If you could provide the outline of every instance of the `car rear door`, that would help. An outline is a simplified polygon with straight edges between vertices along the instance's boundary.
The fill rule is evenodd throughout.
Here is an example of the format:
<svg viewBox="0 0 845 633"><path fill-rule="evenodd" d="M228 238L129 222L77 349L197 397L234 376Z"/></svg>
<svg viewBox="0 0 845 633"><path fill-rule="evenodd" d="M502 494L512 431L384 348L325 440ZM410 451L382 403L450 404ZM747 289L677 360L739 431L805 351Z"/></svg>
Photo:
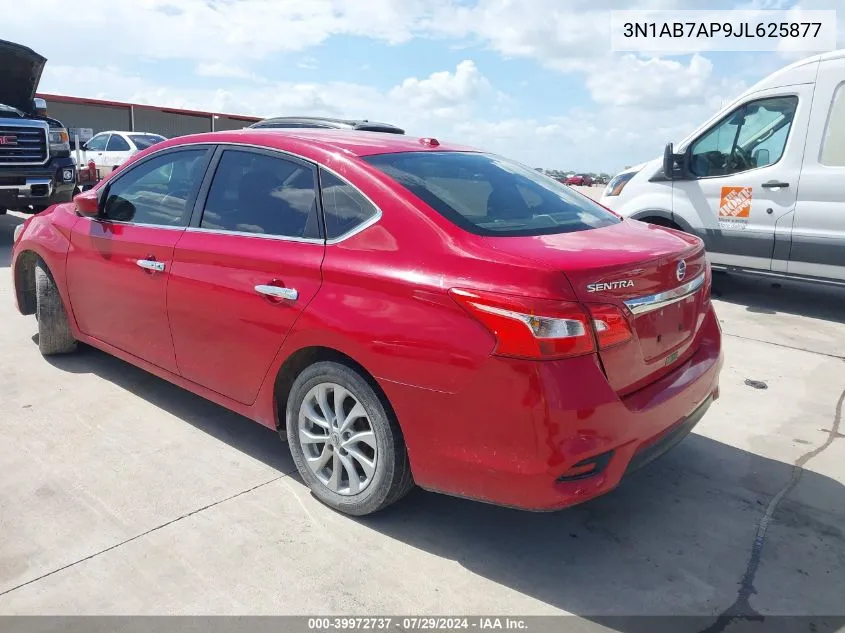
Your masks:
<svg viewBox="0 0 845 633"><path fill-rule="evenodd" d="M101 218L85 218L74 225L67 261L68 288L73 313L82 332L171 372L177 371L166 308L166 290L171 271L173 249L188 224L197 191L212 150L207 146L191 146L157 153L130 167L105 186L101 195Z"/></svg>
<svg viewBox="0 0 845 633"><path fill-rule="evenodd" d="M255 400L266 373L291 327L321 286L321 267L325 248L318 217L317 176L314 165L273 151L228 146L217 149L191 224L176 246L167 297L169 319L180 373L189 380L247 405Z"/></svg>

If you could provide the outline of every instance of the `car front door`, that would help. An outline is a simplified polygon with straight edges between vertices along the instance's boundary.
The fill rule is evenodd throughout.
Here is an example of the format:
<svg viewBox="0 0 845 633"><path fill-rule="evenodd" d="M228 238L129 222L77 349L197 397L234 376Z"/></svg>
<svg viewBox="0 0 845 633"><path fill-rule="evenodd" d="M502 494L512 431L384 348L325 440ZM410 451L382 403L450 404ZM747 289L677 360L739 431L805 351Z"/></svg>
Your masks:
<svg viewBox="0 0 845 633"><path fill-rule="evenodd" d="M81 332L171 372L177 372L166 307L166 289L171 270L174 247L188 224L205 165L212 151L207 145L156 153L128 169L106 185L101 194L101 217L81 220L74 225L67 262L68 289L73 312Z"/></svg>
<svg viewBox="0 0 845 633"><path fill-rule="evenodd" d="M269 151L225 147L218 149L202 189L193 221L176 246L167 295L168 312L179 370L183 377L246 405L254 402L265 375L291 327L321 286L321 265L325 248L318 218L316 169L310 163Z"/></svg>
<svg viewBox="0 0 845 633"><path fill-rule="evenodd" d="M133 149L128 142L122 135L113 133L108 140L102 161L103 169L103 176L127 160L133 154Z"/></svg>
<svg viewBox="0 0 845 633"><path fill-rule="evenodd" d="M91 138L85 145L84 161L86 165L93 160L97 168L101 170L101 176L104 176L103 167L106 148L108 142L111 135L110 133L101 133Z"/></svg>
<svg viewBox="0 0 845 633"><path fill-rule="evenodd" d="M795 215L788 273L845 281L845 58L825 60L820 70L813 102L812 123L808 134L807 147Z"/></svg>
<svg viewBox="0 0 845 633"><path fill-rule="evenodd" d="M755 98L741 105L692 142L687 155L687 179L673 181L673 212L680 217L696 216L691 223L703 228L703 235L711 261L718 264L765 270L786 269L790 233L810 112L812 85L807 84L777 90L761 91Z"/></svg>

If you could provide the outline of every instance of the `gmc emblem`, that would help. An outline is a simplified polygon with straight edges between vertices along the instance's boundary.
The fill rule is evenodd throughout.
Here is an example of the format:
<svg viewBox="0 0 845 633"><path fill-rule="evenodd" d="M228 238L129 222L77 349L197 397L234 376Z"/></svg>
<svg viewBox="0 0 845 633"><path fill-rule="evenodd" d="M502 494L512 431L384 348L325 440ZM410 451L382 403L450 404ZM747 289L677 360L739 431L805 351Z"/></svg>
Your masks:
<svg viewBox="0 0 845 633"><path fill-rule="evenodd" d="M0 136L0 145L17 145L17 136Z"/></svg>

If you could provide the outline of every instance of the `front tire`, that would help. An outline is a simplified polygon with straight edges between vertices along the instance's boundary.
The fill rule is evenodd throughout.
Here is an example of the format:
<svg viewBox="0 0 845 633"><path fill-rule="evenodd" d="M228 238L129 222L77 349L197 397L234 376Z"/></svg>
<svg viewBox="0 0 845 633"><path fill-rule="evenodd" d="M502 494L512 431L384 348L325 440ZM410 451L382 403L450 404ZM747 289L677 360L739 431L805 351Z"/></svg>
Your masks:
<svg viewBox="0 0 845 633"><path fill-rule="evenodd" d="M413 486L407 452L401 430L369 383L358 371L341 363L324 361L308 366L294 381L288 400L286 415L287 437L293 459L302 478L318 499L335 510L354 516L363 516L380 510L403 497Z"/></svg>
<svg viewBox="0 0 845 633"><path fill-rule="evenodd" d="M35 267L36 303L36 316L38 324L38 342L40 351L44 356L69 353L76 350L77 343L71 332L65 310L62 303L61 297L55 282L44 264L39 261Z"/></svg>

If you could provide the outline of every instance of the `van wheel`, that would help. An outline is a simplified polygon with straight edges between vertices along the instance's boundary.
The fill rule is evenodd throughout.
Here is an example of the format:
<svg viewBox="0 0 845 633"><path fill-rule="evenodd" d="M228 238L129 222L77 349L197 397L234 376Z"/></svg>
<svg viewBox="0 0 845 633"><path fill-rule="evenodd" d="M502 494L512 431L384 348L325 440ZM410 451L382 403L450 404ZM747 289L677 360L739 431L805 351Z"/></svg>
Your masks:
<svg viewBox="0 0 845 633"><path fill-rule="evenodd" d="M44 264L39 261L35 267L36 305L36 316L38 324L38 342L40 352L44 355L64 354L76 351L77 343L70 330L65 310L62 303L61 297L55 282Z"/></svg>
<svg viewBox="0 0 845 633"><path fill-rule="evenodd" d="M300 475L318 499L335 510L354 516L362 516L378 511L400 499L412 489L413 483L404 439L397 423L387 412L372 386L355 369L336 362L323 361L309 366L294 381L288 400L286 415L287 436L292 456Z"/></svg>

